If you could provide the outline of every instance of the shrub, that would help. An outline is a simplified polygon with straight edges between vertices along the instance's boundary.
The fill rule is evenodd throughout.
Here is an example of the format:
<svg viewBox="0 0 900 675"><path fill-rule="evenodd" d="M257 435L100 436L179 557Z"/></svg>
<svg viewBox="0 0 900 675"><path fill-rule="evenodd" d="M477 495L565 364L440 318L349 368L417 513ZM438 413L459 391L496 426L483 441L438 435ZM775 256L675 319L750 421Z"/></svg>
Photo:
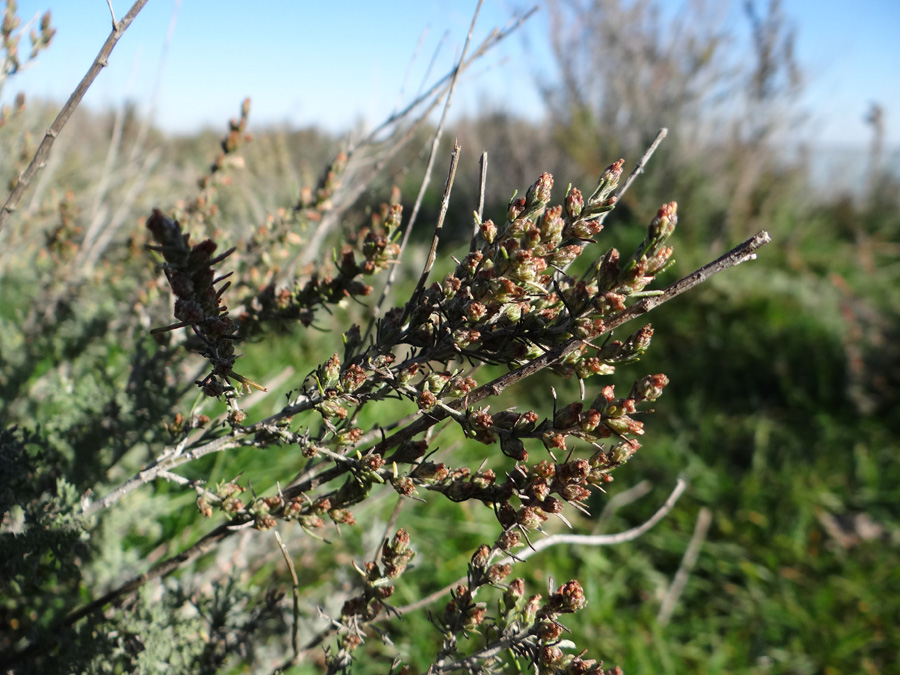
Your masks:
<svg viewBox="0 0 900 675"><path fill-rule="evenodd" d="M2 472L4 667L23 672L216 671L236 663L296 665L317 658L328 672L390 670L532 669L550 673L605 672L598 657L566 637L568 619L589 601L579 580L550 584L545 598L513 574L514 566L551 544L602 545L637 537L663 516L685 488L681 482L654 519L621 536L555 535L551 518L567 524L640 447L644 414L669 382L663 373L644 374L625 389L607 384L588 396L585 383L639 361L654 336L649 323L613 340L612 332L728 267L752 258L769 237L763 232L697 272L656 291L650 287L671 261L678 205L664 203L631 254L596 249L604 222L650 157L655 143L620 186L625 160L610 164L590 192L570 186L554 205L552 176L546 172L491 219L475 207L470 246L436 282L437 252L461 150L455 143L430 248L417 278L396 280L422 195L407 216L398 189L385 203L366 209L357 200L441 97L451 96L459 72L509 32L492 35L407 113L386 122L385 130L337 153L317 182L243 238L229 224L246 212L232 193L243 158L251 102L245 101L193 196L172 204L162 191L152 211L134 201L85 215L77 192L47 193L56 210L43 206L10 218L77 101L68 103L16 180L0 219L11 255L5 256L0 385L6 410L0 441ZM459 580L441 589L411 566L429 555L417 542L417 510L460 521L490 513L469 546ZM515 401L526 380L541 372L579 380L581 396L543 409L519 410ZM446 596L445 604L428 615L433 635L418 635L415 611ZM98 61L105 58L141 6L140 2L117 24ZM315 345L315 358L287 356L299 340ZM342 321L340 342L310 331ZM148 178L147 167L121 178L125 191ZM328 263L317 259L327 238L342 240ZM435 134L423 189L439 151L443 120ZM129 228L131 210L144 212L145 228ZM379 300L365 306L376 280L383 280ZM42 29L41 47L52 39L49 17ZM273 407L266 394L283 391L284 402ZM280 564L292 581L273 576Z"/></svg>

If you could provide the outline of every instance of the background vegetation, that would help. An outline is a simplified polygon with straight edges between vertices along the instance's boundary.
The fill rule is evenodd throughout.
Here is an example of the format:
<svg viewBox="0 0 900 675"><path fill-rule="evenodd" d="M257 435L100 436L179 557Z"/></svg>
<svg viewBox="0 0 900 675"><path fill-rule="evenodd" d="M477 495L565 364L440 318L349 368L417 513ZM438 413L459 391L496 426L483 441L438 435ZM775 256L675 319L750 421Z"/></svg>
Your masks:
<svg viewBox="0 0 900 675"><path fill-rule="evenodd" d="M776 3L748 8L756 48L739 69L712 16L697 10L676 27L663 23L652 2L550 2L561 81L541 83L550 106L545 122L531 123L498 111L447 128L465 148L447 225L446 252L465 253L477 194L477 152L489 151L490 177L485 213L502 217L513 189L523 190L544 170L585 189L618 157L635 162L661 125L672 133L607 224L604 243L631 250L662 201L679 201L675 279L763 227L774 237L758 261L720 277L654 312L655 342L641 362L640 373L665 372L672 382L656 406L640 451L591 505L592 515L568 514L577 532L617 532L647 520L682 475L689 489L663 523L635 542L607 548L549 548L520 569L531 592L546 592L548 580L582 579L589 605L567 624L574 642L629 672L895 673L900 655L900 410L900 183L879 165L877 124L865 190L810 200L810 167L778 150L802 118L794 106L804 78L792 55L792 30ZM349 142L314 130L252 129L252 142L244 142L244 119L234 121L242 142L212 171L221 134L212 131L188 138L165 135L128 108L106 114L80 110L61 136L49 162L0 236L0 499L3 515L0 649L9 654L76 607L199 540L212 526L197 511L194 492L160 479L81 529L68 526L85 491L102 494L132 475L170 441L176 412L190 417L202 362L149 337L149 329L171 323L168 293L145 250L144 222L153 208L173 209L194 236L239 241L307 200L307 231L284 229L242 282L257 287L272 266L306 271L299 244L327 212L341 215L324 251L368 220L397 184L409 212L434 132L428 121L410 129L406 144L361 144L343 184L360 188L327 209L328 168ZM178 672L270 670L289 652L291 582L272 534L248 529L120 607L84 618L52 659L65 672L113 672L167 662ZM396 584L395 605L410 603L458 578L476 546L494 537L496 524L475 511L429 494L426 504L404 510L398 523L413 534L416 566ZM314 323L241 344L240 372L270 387L241 405L256 419L280 409L283 395L333 352L336 339L358 310L352 306L317 315ZM352 561L370 560L394 508L389 491L353 512L359 525L329 531L330 548L284 531L302 579L304 616L315 616L315 603L353 594ZM207 456L186 466L185 477L216 483L237 477L261 494L302 467L297 455L249 449ZM1 177L14 182L56 111L49 103L12 104L0 129ZM389 629L396 652L424 669L436 645L428 620L419 612ZM661 611L699 522L702 547L676 604ZM423 227L397 282L397 298L411 290L431 230ZM549 379L517 395L520 408L548 409ZM447 438L439 443L476 465L484 447ZM442 186L425 193L421 222L436 221ZM297 672L319 671L324 652L317 646ZM387 672L390 663L358 659L356 672ZM196 409L214 419L227 413L223 402ZM304 644L325 624L310 622ZM443 255L438 277L453 266Z"/></svg>

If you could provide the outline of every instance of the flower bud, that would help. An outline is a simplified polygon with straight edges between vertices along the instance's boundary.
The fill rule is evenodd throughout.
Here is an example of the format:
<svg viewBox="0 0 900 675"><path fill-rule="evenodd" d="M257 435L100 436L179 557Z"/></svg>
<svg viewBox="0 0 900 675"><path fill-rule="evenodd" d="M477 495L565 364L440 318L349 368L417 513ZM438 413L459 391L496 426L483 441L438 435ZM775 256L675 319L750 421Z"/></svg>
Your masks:
<svg viewBox="0 0 900 675"><path fill-rule="evenodd" d="M545 171L534 184L527 190L525 201L529 206L536 202L543 204L549 203L551 196L551 192L553 184L553 176Z"/></svg>
<svg viewBox="0 0 900 675"><path fill-rule="evenodd" d="M489 244L493 243L497 234L497 228L493 221L489 219L481 223L479 228L482 238Z"/></svg>
<svg viewBox="0 0 900 675"><path fill-rule="evenodd" d="M213 512L212 508L206 499L201 496L197 498L196 503L198 509L203 516L207 518L211 517Z"/></svg>
<svg viewBox="0 0 900 675"><path fill-rule="evenodd" d="M487 574L489 581L493 584L499 584L511 574L512 569L510 564L506 564L502 565L498 564L493 564L488 570Z"/></svg>
<svg viewBox="0 0 900 675"><path fill-rule="evenodd" d="M543 241L550 242L561 236L565 224L562 215L562 208L558 206L554 206L546 211L541 221L540 233ZM567 206L569 199L567 198ZM579 198L581 193L578 193Z"/></svg>
<svg viewBox="0 0 900 675"><path fill-rule="evenodd" d="M571 219L577 218L582 212L584 205L584 199L581 192L577 188L571 187L565 199L566 212Z"/></svg>
<svg viewBox="0 0 900 675"><path fill-rule="evenodd" d="M486 545L481 545L472 556L471 565L476 568L482 568L486 566L489 560L491 549Z"/></svg>
<svg viewBox="0 0 900 675"><path fill-rule="evenodd" d="M524 580L520 578L515 578L508 586L503 596L503 605L506 611L512 611L517 608L518 604L524 596L525 589Z"/></svg>
<svg viewBox="0 0 900 675"><path fill-rule="evenodd" d="M343 391L349 393L354 391L360 387L366 380L366 373L358 364L351 364L348 368L343 371L340 376L340 383Z"/></svg>
<svg viewBox="0 0 900 675"><path fill-rule="evenodd" d="M516 199L515 196L511 200L508 206L507 218L510 223L514 222L524 210L526 202L525 198L520 198Z"/></svg>
<svg viewBox="0 0 900 675"><path fill-rule="evenodd" d="M334 353L332 357L325 362L319 369L319 375L320 381L323 387L333 386L337 382L340 371L340 359L337 353Z"/></svg>
<svg viewBox="0 0 900 675"><path fill-rule="evenodd" d="M662 393L665 386L669 383L669 379L663 374L656 374L654 375L648 375L635 383L632 395L639 401L645 400L648 401L655 401Z"/></svg>
<svg viewBox="0 0 900 675"><path fill-rule="evenodd" d="M589 198L588 202L592 205L605 202L616 188L623 171L624 159L620 159L605 170L598 181L597 187Z"/></svg>
<svg viewBox="0 0 900 675"><path fill-rule="evenodd" d="M656 216L651 222L649 229L649 238L655 243L661 244L671 235L674 230L677 223L677 203L673 201L663 205L659 210Z"/></svg>
<svg viewBox="0 0 900 675"><path fill-rule="evenodd" d="M540 622L536 629L537 637L543 642L551 642L559 638L563 631L563 627L555 621L545 620Z"/></svg>
<svg viewBox="0 0 900 675"><path fill-rule="evenodd" d="M522 462L527 461L528 454L524 447L524 444L520 438L512 436L508 434L502 434L500 437L500 447L503 454L518 461Z"/></svg>
<svg viewBox="0 0 900 675"><path fill-rule="evenodd" d="M557 591L548 601L547 605L553 612L564 613L572 613L583 609L587 603L583 589L578 581L573 580L561 585Z"/></svg>
<svg viewBox="0 0 900 675"><path fill-rule="evenodd" d="M497 547L502 550L508 552L520 545L521 541L521 537L519 532L514 530L506 530L497 538Z"/></svg>
<svg viewBox="0 0 900 675"><path fill-rule="evenodd" d="M579 423L580 415L583 408L583 404L579 402L574 402L558 410L555 414L553 424L556 429L566 429L575 426Z"/></svg>

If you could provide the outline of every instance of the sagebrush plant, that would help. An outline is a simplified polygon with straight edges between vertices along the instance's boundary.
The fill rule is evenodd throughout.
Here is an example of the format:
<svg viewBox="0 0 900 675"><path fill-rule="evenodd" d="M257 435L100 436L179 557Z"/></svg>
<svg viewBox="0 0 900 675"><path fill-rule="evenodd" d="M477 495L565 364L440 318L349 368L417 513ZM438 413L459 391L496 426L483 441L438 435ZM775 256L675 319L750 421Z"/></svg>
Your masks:
<svg viewBox="0 0 900 675"><path fill-rule="evenodd" d="M4 666L24 672L216 671L239 663L276 664L283 670L317 659L326 672L495 670L552 673L613 673L589 647L567 639L567 618L590 602L578 580L550 584L546 597L529 590L512 568L540 546L547 520L586 509L586 503L640 447L644 415L669 382L663 373L641 374L626 391L595 381L641 359L654 331L648 323L615 340L611 332L726 268L751 258L769 238L764 232L704 268L660 290L648 288L672 260L677 204L663 203L632 253L597 247L604 222L652 152L647 152L623 184L624 159L610 164L589 191L569 186L554 204L552 175L541 172L522 197L514 193L505 211L486 218L475 204L471 245L444 277L430 280L461 148L454 146L430 255L413 288L390 308L366 303L379 276L404 264L405 236L413 222L395 188L385 204L354 206L355 198L378 174L357 169L362 153L376 170L409 134L394 133L385 147L370 139L335 155L318 182L243 238L223 227L222 199L234 182L251 109L247 99L193 197L142 214L145 227L100 240L80 225L76 194L57 195L57 219L46 221L35 254L37 280L7 262L11 291L32 306L25 316L4 313L2 473ZM405 634L400 618L420 608L390 603L399 577L424 591L427 580L415 578L416 534L396 525L406 509L429 509L429 493L494 520L493 535L476 546L444 605L428 616L434 630L428 662L410 662L388 637ZM285 332L301 340L325 310L349 318L336 347L281 388L286 402L264 418L252 404L270 376L239 367L242 343L257 346ZM175 574L249 530L272 532L263 542L282 558L292 580L266 590L233 567L226 576L194 566L192 575ZM374 553L345 564L322 539L366 524L367 506L393 493L399 506L378 540ZM266 488L252 485L235 465L229 480L209 481L202 458L244 449L294 459L294 472L266 476ZM509 404L524 380L544 370L583 383L579 399L561 402L549 389L550 414ZM187 495L200 515L219 522L191 545L184 545L185 522L148 536L158 504L145 495L155 489L183 510ZM356 581L334 596L329 582L296 573L304 545L335 566L356 570ZM299 266L307 245L355 210L368 214L364 226L334 232L342 241L327 263ZM452 77L422 99L427 112L390 121L399 130L415 128L470 62L462 58ZM485 447L478 458L438 444L438 433ZM4 209L5 234L25 225L8 217L18 203L15 191ZM124 532L141 541L133 547L105 547L104 541ZM116 39L141 7L141 2L112 31ZM504 36L501 32L476 51L475 57ZM325 625L311 607L322 602ZM15 188L27 189L28 167ZM351 299L363 308L343 313Z"/></svg>

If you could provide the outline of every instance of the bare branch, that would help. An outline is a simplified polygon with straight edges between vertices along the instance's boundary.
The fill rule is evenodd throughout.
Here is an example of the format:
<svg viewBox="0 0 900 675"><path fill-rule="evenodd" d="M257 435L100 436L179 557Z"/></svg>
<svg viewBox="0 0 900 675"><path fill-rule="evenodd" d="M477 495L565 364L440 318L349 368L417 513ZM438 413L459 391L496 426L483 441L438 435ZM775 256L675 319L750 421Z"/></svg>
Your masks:
<svg viewBox="0 0 900 675"><path fill-rule="evenodd" d="M404 108L390 116L364 138L350 145L346 152L349 162L361 149L386 140L379 137L388 129L394 128L390 135L399 133L398 124L427 102L425 110L406 128L402 130L401 138L392 140L391 148L380 155L377 161L355 180L352 187L344 189L342 202L326 214L314 231L302 253L287 265L275 279L284 279L290 277L298 264L306 264L314 259L326 235L339 220L345 209L363 193L373 178L379 174L387 163L406 143L440 101L442 95L456 75L463 72L516 30L538 10L537 5L503 29L492 31L466 61L462 61Z"/></svg>
<svg viewBox="0 0 900 675"><path fill-rule="evenodd" d="M441 203L439 217L434 229L433 238L425 264L416 287L406 305L405 316L416 306L424 289L429 275L436 259L436 253L449 204L449 199L455 177L458 164L460 147L458 141L454 141L449 170Z"/></svg>
<svg viewBox="0 0 900 675"><path fill-rule="evenodd" d="M280 547L285 560L288 566L292 579L293 607L293 617L294 621L292 626L291 639L292 648L295 660L299 656L299 652L297 639L299 618L299 606L300 602L299 591L299 580L291 557L279 533L277 529L272 531Z"/></svg>
<svg viewBox="0 0 900 675"><path fill-rule="evenodd" d="M479 224L483 219L483 214L486 186L486 182L488 162L488 154L485 150L482 154L479 160L479 172L478 203L478 207L476 213L476 220L473 224L473 232L470 244L470 251L474 251L476 244L477 236L479 232Z"/></svg>
<svg viewBox="0 0 900 675"><path fill-rule="evenodd" d="M661 507L647 521L636 527L617 534L595 535L556 534L532 543L532 547L513 556L508 556L496 564L502 565L523 562L535 554L552 546L563 544L573 544L581 546L601 546L621 544L636 539L649 530L670 512L687 487L686 481L679 478L675 487ZM397 608L392 611L400 616L428 605L444 596L460 584L465 583L468 577L462 577L456 581L437 591L413 603Z"/></svg>
<svg viewBox="0 0 900 675"><path fill-rule="evenodd" d="M21 175L0 211L0 232L16 207L36 174L45 164L55 140L99 73L108 63L108 58L116 44L148 0L137 0L121 21L114 23L112 31L88 71L71 95L44 136L29 165Z"/></svg>
<svg viewBox="0 0 900 675"><path fill-rule="evenodd" d="M141 486L164 476L169 477L169 472L180 465L211 453L219 452L250 443L249 439L225 435L193 450L180 454L173 453L169 454L164 453L148 467L140 471L136 475L107 494L101 499L83 504L80 516L88 517L94 515L99 511L108 508L127 494Z"/></svg>
<svg viewBox="0 0 900 675"><path fill-rule="evenodd" d="M644 480L624 491L611 495L597 519L597 524L594 529L594 534L599 530L606 521L610 519L615 512L623 507L636 501L645 496L652 490L653 486L649 480Z"/></svg>
<svg viewBox="0 0 900 675"><path fill-rule="evenodd" d="M666 128L661 128L652 142L630 174L628 178L617 192L616 197L617 202L622 197L640 173L642 173L645 166L659 145L669 132Z"/></svg>
<svg viewBox="0 0 900 675"><path fill-rule="evenodd" d="M669 621L679 598L687 583L691 571L697 560L702 544L706 537L712 518L712 512L704 506L699 512L692 537L686 550L678 570L663 599L656 619L660 625L666 625Z"/></svg>
<svg viewBox="0 0 900 675"><path fill-rule="evenodd" d="M401 243L398 259L403 255L418 215L430 178L457 82L463 66L477 19L483 0L479 0L473 15L460 58L451 79L442 115L433 137L431 150L420 188ZM433 263L446 209L445 204L449 205L449 195L455 175L459 149L458 142L454 142L450 171L445 187L444 198L442 202L442 216L435 228L429 260L405 310L405 316L415 304ZM376 306L376 313L385 299L394 280L396 267L390 270L384 289Z"/></svg>
<svg viewBox="0 0 900 675"><path fill-rule="evenodd" d="M117 21L115 15L114 9L112 4L112 0L107 0L108 7L111 15L112 30L115 31L117 26Z"/></svg>

